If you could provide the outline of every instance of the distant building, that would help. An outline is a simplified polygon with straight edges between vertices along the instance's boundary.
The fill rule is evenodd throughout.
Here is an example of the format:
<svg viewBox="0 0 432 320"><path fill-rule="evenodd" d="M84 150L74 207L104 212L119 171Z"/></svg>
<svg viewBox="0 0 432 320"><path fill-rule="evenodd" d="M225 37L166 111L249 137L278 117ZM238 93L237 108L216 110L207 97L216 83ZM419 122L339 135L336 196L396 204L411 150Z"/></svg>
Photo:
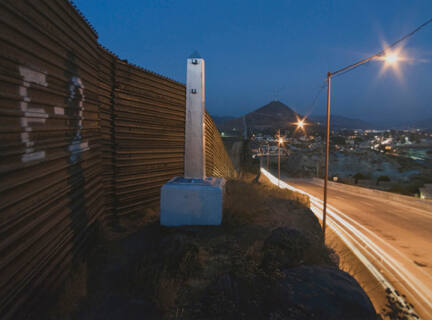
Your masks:
<svg viewBox="0 0 432 320"><path fill-rule="evenodd" d="M368 141L364 141L366 142L361 142L359 145L359 149L369 149L370 147L370 145Z"/></svg>
<svg viewBox="0 0 432 320"><path fill-rule="evenodd" d="M354 139L346 139L346 144L349 145L353 146L355 143Z"/></svg>

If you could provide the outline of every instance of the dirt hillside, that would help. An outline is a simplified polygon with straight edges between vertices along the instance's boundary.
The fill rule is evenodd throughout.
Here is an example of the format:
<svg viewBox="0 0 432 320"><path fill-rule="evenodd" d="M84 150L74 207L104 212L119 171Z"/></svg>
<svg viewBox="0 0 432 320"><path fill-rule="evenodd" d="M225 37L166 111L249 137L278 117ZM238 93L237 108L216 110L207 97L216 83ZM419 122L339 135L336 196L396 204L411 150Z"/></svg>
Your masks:
<svg viewBox="0 0 432 320"><path fill-rule="evenodd" d="M49 313L50 319L363 319L377 319L375 311L367 296L353 278L337 268L338 261L337 256L324 246L319 222L308 208L307 198L289 191L252 183L244 180L227 182L224 203L223 225L218 227L192 227L160 228L157 211L149 211L137 216L124 218L119 229L106 234L105 238L93 252L87 263L77 267L77 272L71 276L56 305Z"/></svg>

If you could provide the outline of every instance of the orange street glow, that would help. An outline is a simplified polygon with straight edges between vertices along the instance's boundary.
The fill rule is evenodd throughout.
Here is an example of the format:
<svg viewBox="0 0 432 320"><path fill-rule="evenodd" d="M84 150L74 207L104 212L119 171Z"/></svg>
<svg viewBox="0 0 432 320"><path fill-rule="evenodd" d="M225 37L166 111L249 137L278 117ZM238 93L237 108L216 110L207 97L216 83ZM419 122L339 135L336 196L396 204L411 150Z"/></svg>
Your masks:
<svg viewBox="0 0 432 320"><path fill-rule="evenodd" d="M408 59L403 53L402 51L403 47L399 47L391 50L386 50L385 54L384 54L378 59L383 61L384 63L379 73L379 76L383 75L383 74L388 68L392 69L398 79L401 81L403 80L402 72L400 66L400 62L407 61Z"/></svg>
<svg viewBox="0 0 432 320"><path fill-rule="evenodd" d="M306 129L305 127L309 124L306 121L306 116L302 118L302 119L297 116L297 122L292 124L296 125L296 127L295 132L300 129L306 134Z"/></svg>

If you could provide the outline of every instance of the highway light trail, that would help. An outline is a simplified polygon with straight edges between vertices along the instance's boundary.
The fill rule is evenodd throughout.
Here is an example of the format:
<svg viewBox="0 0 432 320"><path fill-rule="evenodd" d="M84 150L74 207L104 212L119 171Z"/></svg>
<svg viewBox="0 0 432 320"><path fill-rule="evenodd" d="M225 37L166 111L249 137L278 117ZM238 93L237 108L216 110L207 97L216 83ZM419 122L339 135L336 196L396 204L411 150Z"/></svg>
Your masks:
<svg viewBox="0 0 432 320"><path fill-rule="evenodd" d="M407 297L423 315L432 318L432 291L420 280L400 262L405 260L411 262L408 258L376 234L363 226L344 213L332 206L328 204L327 213L327 224L357 257L384 288L391 290L393 298L402 305L407 312L412 312L406 300L400 295L396 293L395 285L399 292L403 292ZM281 180L280 181L265 169L261 167L261 172L275 185L279 184L280 188L288 189L310 197L310 208L319 219L322 220L322 215L323 201L316 197L302 190L292 186ZM419 319L417 315L412 313L409 319ZM430 275L421 270L423 275L432 280ZM385 251L378 243L385 246ZM395 259L395 255L401 259Z"/></svg>

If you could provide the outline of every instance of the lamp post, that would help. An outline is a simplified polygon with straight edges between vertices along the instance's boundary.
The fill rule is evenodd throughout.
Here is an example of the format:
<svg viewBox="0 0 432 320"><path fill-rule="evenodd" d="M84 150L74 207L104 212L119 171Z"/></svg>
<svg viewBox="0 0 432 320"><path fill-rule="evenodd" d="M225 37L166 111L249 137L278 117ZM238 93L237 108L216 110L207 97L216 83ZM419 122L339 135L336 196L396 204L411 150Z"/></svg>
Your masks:
<svg viewBox="0 0 432 320"><path fill-rule="evenodd" d="M326 128L326 142L325 165L324 190L323 209L323 238L325 242L326 221L327 205L328 181L329 156L330 144L330 115L331 93L331 78L337 75L341 74L357 67L363 64L375 59L379 59L384 60L387 65L395 65L400 59L398 52L392 52L388 49L380 52L374 55L359 61L346 67L340 69L334 72L328 72L327 77L328 90L327 91L327 105Z"/></svg>
<svg viewBox="0 0 432 320"><path fill-rule="evenodd" d="M278 143L278 187L280 187L280 150L281 146L284 142L284 140L281 136L280 133L280 129L278 129L278 135L277 133ZM306 117L304 119L300 120L296 123L298 128L300 128L303 130L304 130L304 126L307 124L304 122Z"/></svg>
<svg viewBox="0 0 432 320"><path fill-rule="evenodd" d="M278 131L278 136L277 134L278 138L278 187L280 187L280 149L282 137L281 139L280 134L280 128Z"/></svg>
<svg viewBox="0 0 432 320"><path fill-rule="evenodd" d="M327 107L326 130L326 142L325 165L325 170L324 187L324 191L323 214L323 237L325 243L326 218L327 200L328 171L329 159L329 149L330 127L330 110L331 78L331 74L332 73L328 72L327 79L328 86L327 99Z"/></svg>
<svg viewBox="0 0 432 320"><path fill-rule="evenodd" d="M269 153L270 155L269 150L270 150L269 147L269 143L267 140L267 170L269 170Z"/></svg>

